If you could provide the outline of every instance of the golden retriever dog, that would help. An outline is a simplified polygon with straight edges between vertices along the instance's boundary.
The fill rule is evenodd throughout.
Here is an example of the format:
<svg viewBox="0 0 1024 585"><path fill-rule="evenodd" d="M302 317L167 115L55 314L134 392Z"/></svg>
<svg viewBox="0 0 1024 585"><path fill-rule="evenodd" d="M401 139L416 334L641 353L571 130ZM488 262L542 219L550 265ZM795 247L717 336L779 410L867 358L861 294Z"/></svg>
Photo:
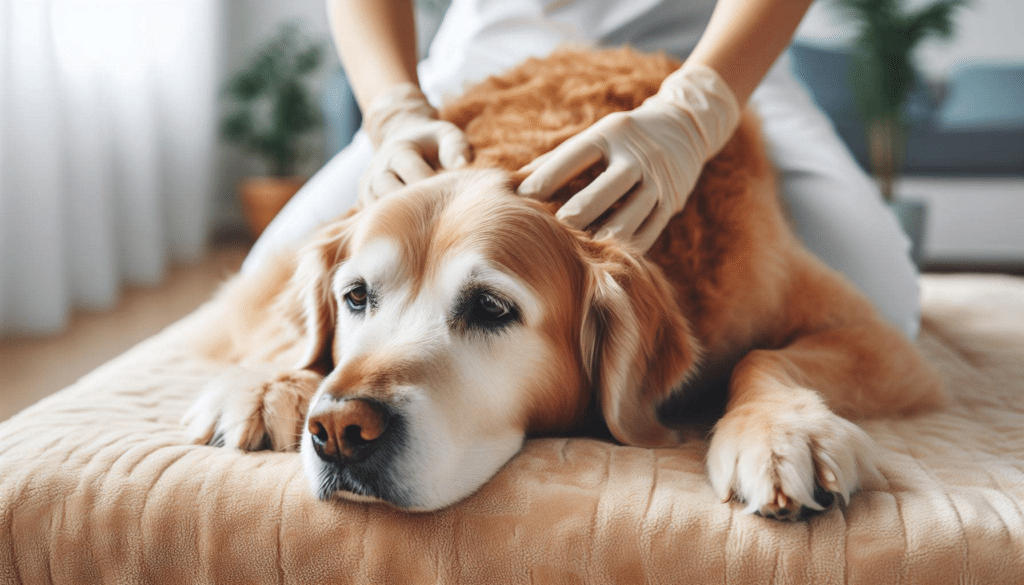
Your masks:
<svg viewBox="0 0 1024 585"><path fill-rule="evenodd" d="M903 415L939 404L942 399L938 378L907 338L885 320L852 285L805 250L788 227L776 193L776 180L750 113L725 148L708 163L689 201L646 255L613 241L598 241L555 220L553 211L601 169L595 167L563 189L550 204L515 196L519 168L610 112L636 108L678 64L669 58L621 51L563 51L487 80L447 106L441 115L464 128L476 154L472 169L437 174L328 224L294 255L283 255L261 273L239 276L221 293L232 312L227 322L212 324L208 355L235 364L208 387L185 418L193 442L245 449L299 450L309 481L318 497L379 501L412 511L441 509L473 493L515 455L529 436L584 433L602 423L614 439L626 445L668 449L693 435L689 422L713 415L706 460L711 485L723 502L742 501L749 512L792 521L848 497L877 473L870 438L853 422L864 417Z"/></svg>

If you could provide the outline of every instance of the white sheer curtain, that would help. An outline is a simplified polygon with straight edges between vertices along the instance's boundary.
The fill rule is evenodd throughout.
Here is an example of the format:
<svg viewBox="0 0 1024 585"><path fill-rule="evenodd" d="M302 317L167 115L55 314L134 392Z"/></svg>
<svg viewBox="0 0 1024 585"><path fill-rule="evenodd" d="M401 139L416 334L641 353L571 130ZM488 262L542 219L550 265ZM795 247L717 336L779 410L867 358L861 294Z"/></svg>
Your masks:
<svg viewBox="0 0 1024 585"><path fill-rule="evenodd" d="M155 284L161 280L169 261L195 262L203 253L212 197L215 147L219 12L217 0L0 0L0 334L42 334L62 329L72 308L104 309L116 303L121 284Z"/></svg>

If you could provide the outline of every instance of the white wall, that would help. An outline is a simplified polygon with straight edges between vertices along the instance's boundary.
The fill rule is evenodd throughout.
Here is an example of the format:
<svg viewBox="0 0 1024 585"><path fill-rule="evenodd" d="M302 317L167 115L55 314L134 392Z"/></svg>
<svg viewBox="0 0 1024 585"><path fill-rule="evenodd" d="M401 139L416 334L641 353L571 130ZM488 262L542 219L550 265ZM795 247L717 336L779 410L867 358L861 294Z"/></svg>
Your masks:
<svg viewBox="0 0 1024 585"><path fill-rule="evenodd" d="M1024 216L1024 178L922 178L910 177L901 180L896 188L902 197L925 201L928 205L923 253L924 261L945 264L967 264L978 261L990 265L1019 264L1024 258L1024 232L1021 227Z"/></svg>
<svg viewBox="0 0 1024 585"><path fill-rule="evenodd" d="M1024 61L1024 32L1020 29L1024 21L1024 0L971 0L968 6L960 10L956 22L955 36L949 41L928 41L921 47L918 64L926 76L935 79L944 77L961 65L982 61ZM855 32L850 22L830 0L818 0L812 6L797 32L798 38L829 46L837 46L848 42ZM929 4L935 0L908 0L907 7L917 7Z"/></svg>

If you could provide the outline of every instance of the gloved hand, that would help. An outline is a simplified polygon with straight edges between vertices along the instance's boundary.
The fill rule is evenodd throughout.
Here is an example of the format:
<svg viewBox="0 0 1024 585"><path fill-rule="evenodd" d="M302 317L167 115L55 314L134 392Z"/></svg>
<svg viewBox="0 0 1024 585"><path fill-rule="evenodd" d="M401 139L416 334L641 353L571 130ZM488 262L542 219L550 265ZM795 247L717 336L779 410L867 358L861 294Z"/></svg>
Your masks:
<svg viewBox="0 0 1024 585"><path fill-rule="evenodd" d="M615 237L643 251L648 250L673 216L681 211L706 161L720 150L738 125L741 110L731 90L713 69L699 64L686 64L664 80L658 92L634 110L610 114L525 167L530 174L520 185L518 194L544 200L580 173L602 159L607 162L607 169L565 203L556 216L576 229L585 229L635 186L633 191L595 234L596 239Z"/></svg>
<svg viewBox="0 0 1024 585"><path fill-rule="evenodd" d="M431 106L422 92L414 83L403 83L395 86L376 98L364 114L363 126L376 150L369 166L360 182L359 199L365 205L405 185L430 177L437 172L431 162L445 169L459 168L467 164L471 154L469 145L462 131L451 123L439 120L437 110Z"/></svg>

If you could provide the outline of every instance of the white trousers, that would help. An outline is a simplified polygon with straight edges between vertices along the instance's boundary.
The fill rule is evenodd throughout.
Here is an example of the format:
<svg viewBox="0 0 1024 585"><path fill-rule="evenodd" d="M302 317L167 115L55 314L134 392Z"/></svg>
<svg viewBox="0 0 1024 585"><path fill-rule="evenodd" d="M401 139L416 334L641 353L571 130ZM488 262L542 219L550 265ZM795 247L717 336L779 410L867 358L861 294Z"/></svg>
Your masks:
<svg viewBox="0 0 1024 585"><path fill-rule="evenodd" d="M919 300L918 273L909 255L910 244L889 208L882 201L873 180L862 171L834 131L832 126L791 72L787 56L782 57L769 72L750 99L763 118L763 134L772 159L779 172L781 197L794 229L806 246L825 263L846 275L890 321L914 338L919 328ZM345 212L356 202L358 180L374 154L369 139L361 130L350 144L325 165L284 208L258 240L243 265L243 271L250 271L274 251L297 247L313 230Z"/></svg>

